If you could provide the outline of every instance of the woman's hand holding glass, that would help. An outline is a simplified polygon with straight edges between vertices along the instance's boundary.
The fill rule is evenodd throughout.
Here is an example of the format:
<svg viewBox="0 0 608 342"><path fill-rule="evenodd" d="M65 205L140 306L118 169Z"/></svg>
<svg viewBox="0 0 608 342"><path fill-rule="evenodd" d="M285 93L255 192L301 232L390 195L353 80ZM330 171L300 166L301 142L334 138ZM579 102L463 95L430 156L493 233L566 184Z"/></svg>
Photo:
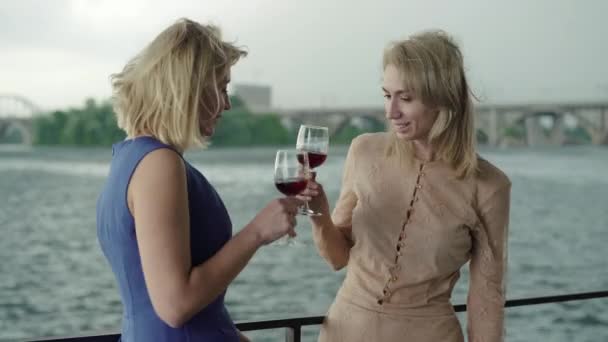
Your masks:
<svg viewBox="0 0 608 342"><path fill-rule="evenodd" d="M294 230L297 223L295 217L302 202L294 197L286 197L273 200L248 224L247 229L252 229L262 244L268 244L286 235L293 237L297 236Z"/></svg>
<svg viewBox="0 0 608 342"><path fill-rule="evenodd" d="M302 201L307 202L310 209L311 210L320 214L315 216L313 215L309 217L314 221L318 221L326 219L330 217L329 203L322 185L316 181L315 173L312 173L311 177L308 181L306 188L295 197Z"/></svg>

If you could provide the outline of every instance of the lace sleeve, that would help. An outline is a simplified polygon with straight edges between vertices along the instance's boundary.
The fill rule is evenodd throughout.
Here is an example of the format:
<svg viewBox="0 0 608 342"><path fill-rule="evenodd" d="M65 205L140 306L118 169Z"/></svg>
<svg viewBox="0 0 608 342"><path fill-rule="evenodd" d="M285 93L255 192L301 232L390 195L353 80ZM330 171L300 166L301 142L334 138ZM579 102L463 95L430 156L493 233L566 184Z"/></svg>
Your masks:
<svg viewBox="0 0 608 342"><path fill-rule="evenodd" d="M504 319L505 283L507 267L507 250L511 184L507 183L482 202L479 207L480 221L473 233L473 246L470 267L470 283L467 303L468 311L468 323L467 330L469 341L474 342L500 342L504 340Z"/></svg>

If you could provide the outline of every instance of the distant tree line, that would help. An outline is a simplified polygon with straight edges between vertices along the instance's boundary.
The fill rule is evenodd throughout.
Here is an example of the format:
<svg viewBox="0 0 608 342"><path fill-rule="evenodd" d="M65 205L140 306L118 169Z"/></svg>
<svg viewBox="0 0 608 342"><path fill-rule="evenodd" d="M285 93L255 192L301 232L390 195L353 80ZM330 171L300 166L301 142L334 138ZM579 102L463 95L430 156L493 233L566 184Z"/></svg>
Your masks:
<svg viewBox="0 0 608 342"><path fill-rule="evenodd" d="M106 101L98 103L92 99L87 99L83 107L55 111L47 115L37 117L34 122L34 143L40 145L60 145L83 146L103 146L110 145L116 141L124 139L125 135L123 131L118 128L116 124L116 119L110 102Z"/></svg>

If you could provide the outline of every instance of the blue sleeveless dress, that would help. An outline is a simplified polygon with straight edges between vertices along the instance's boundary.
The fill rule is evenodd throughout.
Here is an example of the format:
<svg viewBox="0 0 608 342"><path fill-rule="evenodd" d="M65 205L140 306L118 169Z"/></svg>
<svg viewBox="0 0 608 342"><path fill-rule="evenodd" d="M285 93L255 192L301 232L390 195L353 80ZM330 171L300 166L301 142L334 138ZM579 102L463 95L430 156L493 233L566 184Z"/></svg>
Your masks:
<svg viewBox="0 0 608 342"><path fill-rule="evenodd" d="M139 254L134 221L127 204L127 189L132 175L139 162L150 152L160 148L174 149L151 137L139 137L134 139L126 140L113 145L112 156L109 175L97 202L97 235L102 250L109 263L117 281L123 306L122 329L121 342L167 342L171 341L238 342L238 333L224 305L224 292L217 298L180 328L173 328L162 321L154 311L145 283ZM200 172L184 160L186 167L190 222L190 247L193 266L199 265L214 255L232 237L232 226L228 213L221 199L213 187Z"/></svg>

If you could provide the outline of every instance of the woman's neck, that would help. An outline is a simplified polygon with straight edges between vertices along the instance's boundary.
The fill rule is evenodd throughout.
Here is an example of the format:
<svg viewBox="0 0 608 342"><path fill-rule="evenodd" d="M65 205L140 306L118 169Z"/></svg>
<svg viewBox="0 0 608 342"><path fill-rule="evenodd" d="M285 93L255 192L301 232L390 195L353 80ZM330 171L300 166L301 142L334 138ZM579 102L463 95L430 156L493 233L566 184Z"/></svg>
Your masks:
<svg viewBox="0 0 608 342"><path fill-rule="evenodd" d="M435 152L433 146L429 143L425 141L416 140L412 141L413 149L414 154L415 158L425 161L426 162L435 160Z"/></svg>
<svg viewBox="0 0 608 342"><path fill-rule="evenodd" d="M135 139L135 138L144 137L155 137L151 134L146 132L136 132L131 135L128 135L126 138L126 140Z"/></svg>

